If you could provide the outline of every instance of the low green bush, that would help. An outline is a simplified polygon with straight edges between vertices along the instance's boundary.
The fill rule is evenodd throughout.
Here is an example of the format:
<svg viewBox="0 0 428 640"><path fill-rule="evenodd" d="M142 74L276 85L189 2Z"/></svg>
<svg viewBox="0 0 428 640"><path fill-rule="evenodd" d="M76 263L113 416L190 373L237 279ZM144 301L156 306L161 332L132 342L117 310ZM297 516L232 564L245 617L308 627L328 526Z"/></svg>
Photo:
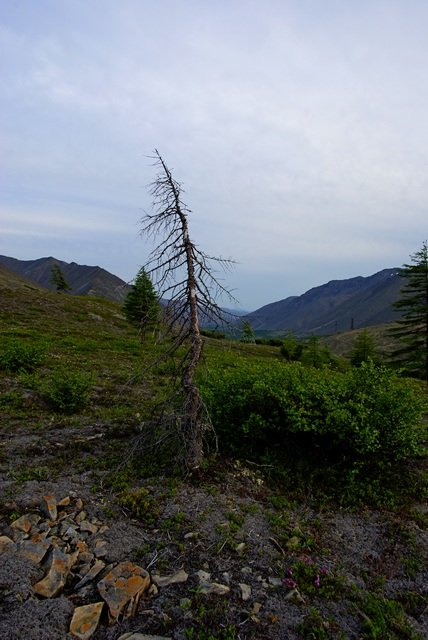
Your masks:
<svg viewBox="0 0 428 640"><path fill-rule="evenodd" d="M24 405L23 395L18 391L12 391L4 393L0 396L0 408L11 409L22 409Z"/></svg>
<svg viewBox="0 0 428 640"><path fill-rule="evenodd" d="M0 349L0 369L10 373L25 372L31 371L44 362L45 356L45 349L39 346L30 344L24 341L16 340L10 340L3 344Z"/></svg>
<svg viewBox="0 0 428 640"><path fill-rule="evenodd" d="M363 467L380 467L387 462L402 460L418 451L419 423L426 404L405 381L399 381L391 371L368 362L359 368L342 373L325 369L306 368L299 363L243 364L238 370L210 373L210 379L203 381L202 386L205 400L209 408L221 447L225 452L255 460L260 460L267 456L277 458L292 451L294 458L305 458L361 471Z"/></svg>
<svg viewBox="0 0 428 640"><path fill-rule="evenodd" d="M65 369L59 369L51 373L49 377L40 383L40 390L45 398L54 410L64 413L69 414L75 413L85 406L89 398L92 384L92 379L91 375L77 371L69 371Z"/></svg>

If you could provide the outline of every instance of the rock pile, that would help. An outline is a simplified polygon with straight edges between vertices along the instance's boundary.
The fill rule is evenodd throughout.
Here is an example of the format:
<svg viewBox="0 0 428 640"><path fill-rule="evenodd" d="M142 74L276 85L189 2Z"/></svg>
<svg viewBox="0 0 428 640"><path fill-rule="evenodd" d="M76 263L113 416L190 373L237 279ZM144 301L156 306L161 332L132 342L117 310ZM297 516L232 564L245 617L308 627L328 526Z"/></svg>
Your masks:
<svg viewBox="0 0 428 640"><path fill-rule="evenodd" d="M189 576L183 569L171 575L163 576L156 574L150 575L145 569L129 561L107 564L108 544L102 535L110 528L95 518L89 518L81 499L68 496L59 501L52 495L45 495L37 513L27 513L15 519L0 538L0 554L4 557L11 554L30 561L36 565L43 577L31 585L30 598L41 600L57 599L65 596L72 613L69 631L72 637L88 640L95 634L103 614L109 625L135 616L141 597L155 596L160 588L186 582ZM231 590L227 585L210 581L210 574L201 570L195 574L201 593L223 596ZM119 640L148 640L160 637L135 633L122 636ZM241 584L242 600L248 600L251 592L247 585Z"/></svg>
<svg viewBox="0 0 428 640"><path fill-rule="evenodd" d="M114 624L120 616L126 618L135 615L139 600L153 588L148 571L130 562L122 562L115 565L106 565L104 559L107 554L107 543L102 536L109 528L94 517L89 521L81 499L68 496L58 502L53 495L46 495L40 505L40 513L30 513L22 515L11 523L9 534L0 536L0 553L15 553L28 559L43 569L44 577L32 586L34 595L40 598L55 598L66 590L70 601L83 601L95 591L99 597L98 601L74 607L69 631L74 637L84 640L91 638L97 629L103 609L107 607L109 624Z"/></svg>

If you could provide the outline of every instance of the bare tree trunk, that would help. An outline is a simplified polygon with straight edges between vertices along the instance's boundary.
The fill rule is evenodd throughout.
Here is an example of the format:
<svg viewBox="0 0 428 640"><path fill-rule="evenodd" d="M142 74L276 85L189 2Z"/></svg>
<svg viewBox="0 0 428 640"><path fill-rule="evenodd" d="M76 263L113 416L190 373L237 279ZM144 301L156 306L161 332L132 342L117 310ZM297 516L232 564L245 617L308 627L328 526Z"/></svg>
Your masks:
<svg viewBox="0 0 428 640"><path fill-rule="evenodd" d="M163 159L159 157L161 163L168 181L170 189L174 197L176 212L180 220L181 233L186 260L187 284L187 297L189 309L190 335L191 344L189 360L185 366L182 377L183 390L185 395L184 402L184 413L182 425L182 429L186 444L186 467L193 469L199 467L203 459L203 440L204 424L202 418L203 403L199 389L194 381L196 370L202 351L202 338L200 333L197 298L197 284L195 274L193 247L189 233L187 217L181 207L179 190L170 172Z"/></svg>
<svg viewBox="0 0 428 640"><path fill-rule="evenodd" d="M182 363L181 380L183 399L182 413L178 418L181 433L185 441L185 464L188 469L194 469L200 466L203 459L203 437L209 421L199 389L195 382L196 369L201 356L203 343L199 323L199 309L202 308L206 316L223 323L222 312L212 297L212 288L221 293L226 293L229 299L234 298L215 278L209 264L212 259L226 266L232 261L209 257L198 249L190 239L187 215L190 211L181 200L181 186L174 178L159 153L155 150L156 163L161 166L162 172L152 186L155 214L147 214L142 220L144 224L142 232L154 235L162 232L166 237L155 249L148 264L152 266L149 273L158 274L158 281L164 293L171 296L169 308L171 314L168 322L169 332L173 339L172 353L189 340L190 347L186 356ZM175 279L182 269L186 270L184 278L177 284Z"/></svg>

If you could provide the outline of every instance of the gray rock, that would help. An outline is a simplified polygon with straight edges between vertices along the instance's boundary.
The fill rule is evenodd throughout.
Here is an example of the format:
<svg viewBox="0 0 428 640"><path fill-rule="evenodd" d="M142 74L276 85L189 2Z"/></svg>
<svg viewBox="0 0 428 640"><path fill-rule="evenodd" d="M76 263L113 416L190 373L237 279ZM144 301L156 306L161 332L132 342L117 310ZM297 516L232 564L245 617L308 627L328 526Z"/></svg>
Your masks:
<svg viewBox="0 0 428 640"><path fill-rule="evenodd" d="M231 591L229 586L218 583L201 583L199 588L199 592L205 595L217 595L222 596L227 594Z"/></svg>
<svg viewBox="0 0 428 640"><path fill-rule="evenodd" d="M159 587L165 587L174 584L182 583L186 582L188 578L188 574L182 569L172 575L162 577L158 575L152 575L153 582Z"/></svg>
<svg viewBox="0 0 428 640"><path fill-rule="evenodd" d="M247 584L243 583L239 583L239 587L241 592L241 598L244 602L245 601L249 600L251 596L251 587Z"/></svg>

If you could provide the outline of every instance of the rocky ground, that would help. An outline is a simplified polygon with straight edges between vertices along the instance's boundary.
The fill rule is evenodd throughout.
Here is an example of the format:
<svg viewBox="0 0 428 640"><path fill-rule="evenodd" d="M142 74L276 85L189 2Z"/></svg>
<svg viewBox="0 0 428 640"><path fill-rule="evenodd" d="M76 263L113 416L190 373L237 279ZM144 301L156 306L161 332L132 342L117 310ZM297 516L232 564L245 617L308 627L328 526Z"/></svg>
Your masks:
<svg viewBox="0 0 428 640"><path fill-rule="evenodd" d="M428 638L427 507L420 503L399 512L366 509L360 512L315 508L308 500L290 501L267 484L258 466L216 461L196 477L183 480L164 475L133 483L124 472L125 464L102 469L107 450L127 450L133 432L120 433L109 425L69 426L66 433L53 421L49 429L17 429L3 437L0 461L0 637L9 639L56 640L79 638L110 640L150 637L208 639L259 638L269 640L308 638Z"/></svg>

